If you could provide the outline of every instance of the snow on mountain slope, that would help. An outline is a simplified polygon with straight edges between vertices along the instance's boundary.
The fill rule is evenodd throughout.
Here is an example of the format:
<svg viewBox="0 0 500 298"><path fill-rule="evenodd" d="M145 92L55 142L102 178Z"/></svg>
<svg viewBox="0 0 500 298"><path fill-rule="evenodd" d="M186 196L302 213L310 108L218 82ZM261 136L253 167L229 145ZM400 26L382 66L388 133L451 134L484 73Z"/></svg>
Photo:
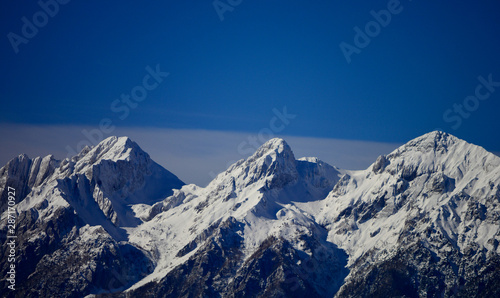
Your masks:
<svg viewBox="0 0 500 298"><path fill-rule="evenodd" d="M177 177L152 161L146 153L135 143L128 138L109 137L94 148L85 148L74 158L57 161L52 157L30 159L24 155L19 156L0 169L0 182L4 192L6 186L14 187L16 191L17 205L16 252L19 256L17 266L20 272L17 276L17 284L24 289L19 295L28 295L30 287L39 294L50 293L71 279L70 283L65 286L65 296L73 291L73 295L118 288L135 282L152 269L152 264L144 251L125 242L128 236L123 227L136 226L142 222L132 211L132 204L153 204L173 193L171 188L180 188L184 184ZM7 232L7 212L2 212L0 226L0 239L5 241ZM9 264L6 257L0 260L0 268L7 270ZM4 245L0 249L3 256L7 252L8 246ZM136 266L125 265L135 259L139 262ZM111 269L118 273L106 277ZM46 271L55 273L49 275Z"/></svg>
<svg viewBox="0 0 500 298"><path fill-rule="evenodd" d="M20 189L30 188L29 194L17 206L19 210L26 210L42 203L46 200L48 204L69 205L79 210L82 216L91 224L95 224L95 217L100 217L100 212L116 226L133 226L140 223L130 208L131 204L152 204L171 194L173 188L180 188L183 184L176 176L164 169L149 158L148 154L141 150L139 146L128 138L109 137L93 148L86 147L81 153L70 159L66 159L61 162L55 161L50 155L42 160L42 165L49 164L53 167L43 167L37 166L39 158L30 161L24 156L19 156L23 162L21 171L13 170L17 173L24 171L25 164L31 163L32 172L39 173L37 178L33 175L21 180L29 183L26 185L20 185ZM7 173L10 168L15 168L11 162L5 167L0 170ZM3 175L2 182L12 175ZM43 180L45 184L41 185L35 183ZM43 169L36 171L32 169Z"/></svg>
<svg viewBox="0 0 500 298"><path fill-rule="evenodd" d="M482 148L465 142L445 133L432 132L409 142L386 156L382 156L366 170L345 175L321 204L317 218L319 223L326 226L329 231L328 240L336 244L348 253L351 277L355 279L370 264L379 264L387 260L392 260L409 248L414 247L434 253L438 259L445 260L450 267L465 268L470 264L464 264L463 256L474 250L474 256L480 258L499 254L498 243L500 239L500 158L486 151ZM449 283L456 284L459 276L466 274L458 271L442 279ZM437 293L449 295L452 287L435 290Z"/></svg>
<svg viewBox="0 0 500 298"><path fill-rule="evenodd" d="M307 246L301 236L308 235L325 244L326 232L315 223L311 215L303 212L294 205L298 202L305 202L321 200L327 195L339 178L339 171L325 163L313 158L296 160L289 146L281 139L272 139L266 143L254 154L247 159L236 162L226 171L220 174L205 188L200 188L194 185L186 185L182 189L174 191L174 195L155 205L144 215L144 219L149 221L130 232L130 242L153 252L157 266L153 274L139 283L134 288L142 286L149 282L158 280L196 254L206 240L229 221L240 222L242 226L238 233L242 238L241 251L244 256L243 260L248 258L271 236L287 239L296 250L306 250Z"/></svg>
<svg viewBox="0 0 500 298"><path fill-rule="evenodd" d="M457 237L474 218L470 218L472 197L478 198L477 204L486 205L499 194L500 176L500 158L477 146L469 144L445 133L433 132L411 141L388 155L379 157L375 163L366 170L345 175L323 203L323 209L318 217L322 223L328 225L332 232L329 239L341 244L354 257L351 261L373 246L390 247L388 241L394 241L398 238L389 235L399 235L404 226L404 221L421 213L430 214L431 222L420 227L423 231L433 224L461 249L470 241L474 241L483 246L494 249L486 242L496 234L489 226L488 220L473 229L466 232L467 237ZM496 212L500 211L495 203L496 209L486 215L496 224Z"/></svg>
<svg viewBox="0 0 500 298"><path fill-rule="evenodd" d="M37 157L32 160L25 154L21 154L7 163L4 167L0 168L0 212L3 212L6 208L8 191L7 193L7 185L17 190L16 203L21 201L30 193L32 188L42 185L54 172L59 165L59 161L55 160L52 154L43 158Z"/></svg>
<svg viewBox="0 0 500 298"><path fill-rule="evenodd" d="M193 185L183 185L174 175L157 165L134 143L127 138L110 137L94 148L86 148L75 157L59 162L50 157L33 159L21 155L0 169L0 186L13 185L22 191L18 199L19 227L20 275L21 284L30 290L21 294L27 296L56 294L61 297L94 293L118 298L124 295L156 297L200 296L263 297L378 297L393 296L416 297L494 297L500 294L500 158L479 147L442 132L432 132L411 141L387 155L381 156L366 170L358 171L339 170L315 158L297 158L283 139L271 139L247 159L236 162L204 188ZM3 213L0 236L5 239L5 213ZM4 271L8 264L3 259L0 268ZM5 254L5 244L0 249Z"/></svg>

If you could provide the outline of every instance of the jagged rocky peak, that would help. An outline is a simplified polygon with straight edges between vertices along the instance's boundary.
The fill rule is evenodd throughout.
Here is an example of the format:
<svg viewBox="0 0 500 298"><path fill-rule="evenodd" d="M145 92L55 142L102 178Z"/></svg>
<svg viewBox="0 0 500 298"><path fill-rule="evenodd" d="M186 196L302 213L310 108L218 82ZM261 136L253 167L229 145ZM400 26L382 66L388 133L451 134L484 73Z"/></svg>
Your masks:
<svg viewBox="0 0 500 298"><path fill-rule="evenodd" d="M21 154L12 159L4 166L0 169L0 174L8 173L12 175L16 175L23 171L24 169L29 167L31 160L26 154Z"/></svg>
<svg viewBox="0 0 500 298"><path fill-rule="evenodd" d="M103 160L108 160L116 162L120 160L131 161L134 159L141 161L149 160L149 155L145 152L133 141L127 137L119 137L113 136L104 140L94 147L92 148L84 148L78 156L75 169L78 171L87 166L98 163Z"/></svg>
<svg viewBox="0 0 500 298"><path fill-rule="evenodd" d="M4 166L0 170L0 212L3 212L6 208L8 195L7 186L13 187L17 190L16 203L23 199L30 190L27 182L29 179L31 161L26 154L22 154L12 159Z"/></svg>
<svg viewBox="0 0 500 298"><path fill-rule="evenodd" d="M28 184L32 186L37 186L42 184L49 176L53 174L55 170L59 165L60 161L56 160L53 155L49 155L44 157L37 157L33 159L30 171L30 178Z"/></svg>
<svg viewBox="0 0 500 298"><path fill-rule="evenodd" d="M183 186L181 190L176 190L173 195L156 204L141 214L141 218L147 222L160 213L189 202L197 198L207 198L196 209L200 210L216 201L228 202L233 199L235 206L234 210L244 210L240 206L250 205L254 206L262 200L264 206L266 200L275 201L277 197L284 198L292 198L296 201L318 200L325 197L339 179L340 173L337 169L314 157L306 157L296 160L291 148L283 139L277 138L270 140L264 144L252 155L246 159L242 159L232 165L225 171L221 173L205 187L199 187L193 184ZM252 194L256 194L256 200L247 200ZM277 195L282 191L286 191L287 195ZM275 197L263 195L273 193ZM243 193L245 197L240 197Z"/></svg>
<svg viewBox="0 0 500 298"><path fill-rule="evenodd" d="M295 162L295 158L291 149L284 139L280 138L273 138L268 141L261 146L248 160L254 159L258 159L259 157L268 155L278 157L282 156Z"/></svg>
<svg viewBox="0 0 500 298"><path fill-rule="evenodd" d="M45 157L38 157L31 159L25 154L21 154L11 160L4 166L0 170L0 195L1 199L0 206L0 210L3 210L7 201L7 185L16 189L17 193L16 198L16 202L23 200L32 188L39 186L49 179L59 165L59 161L56 160L52 154Z"/></svg>
<svg viewBox="0 0 500 298"><path fill-rule="evenodd" d="M311 182L315 187L332 189L333 187L339 180L342 175L339 169L333 166L332 166L316 157L302 157L297 160L297 166L300 176Z"/></svg>
<svg viewBox="0 0 500 298"><path fill-rule="evenodd" d="M180 188L185 184L173 174L156 163L133 141L129 138L112 136L104 140L83 155L76 163L74 173L78 175L84 174L89 181L93 198L99 203L99 207L103 210L108 218L112 219L113 223L119 224L121 215L121 223L126 222L120 209L128 210L127 204L139 203L152 204L172 194L172 190Z"/></svg>
<svg viewBox="0 0 500 298"><path fill-rule="evenodd" d="M298 176L297 167L297 162L291 149L287 143L281 138L274 138L265 143L252 155L245 160L240 160L232 165L209 184L209 187L223 183L232 183L238 188L243 188L256 182L267 179L281 179L286 176L286 181L290 181L294 179Z"/></svg>
<svg viewBox="0 0 500 298"><path fill-rule="evenodd" d="M484 285L496 279L478 270L498 270L499 208L500 158L477 146L446 133L435 131L412 140L387 155L380 156L367 171L352 172L350 176L345 176L335 187L325 205L325 225L330 229L329 238L348 252L351 272L338 296L371 296L373 288L400 296L419 296L461 297L456 291L475 293L472 296L499 296L495 295L477 295L478 289L473 284L480 281ZM387 278L399 277L387 284ZM439 277L428 272L439 272ZM406 287L394 290L400 284ZM493 288L491 284L483 288Z"/></svg>
<svg viewBox="0 0 500 298"><path fill-rule="evenodd" d="M30 159L23 154L0 170L0 182L17 181L30 193L24 201L17 204L18 218L16 253L19 257L17 287L27 291L19 294L24 297L85 295L110 293L111 297L134 296L225 296L350 297L380 296L499 297L500 239L500 159L481 148L442 132L433 132L412 140L389 154L380 156L369 169L358 171L339 170L315 158L297 158L286 142L279 138L268 141L252 155L235 163L207 186L184 185L172 174L158 165L129 138L110 137L93 148L85 148L77 155L58 164L52 156ZM0 222L0 238L5 239L7 220ZM11 263L0 259L0 270L7 272ZM0 254L6 255L9 246L2 245Z"/></svg>
<svg viewBox="0 0 500 298"><path fill-rule="evenodd" d="M380 155L372 166L372 171L375 173L381 173L389 163L389 161L385 155Z"/></svg>
<svg viewBox="0 0 500 298"><path fill-rule="evenodd" d="M422 151L427 151L431 150L436 151L446 151L448 147L453 145L459 142L464 142L456 137L445 132L439 131L433 131L416 138L406 143L403 147L408 148L412 147L417 148Z"/></svg>
<svg viewBox="0 0 500 298"><path fill-rule="evenodd" d="M273 138L262 145L252 156L247 159L247 163L255 163L266 166L269 171L267 172L269 173L292 168L295 168L296 164L295 157L291 149L287 143L283 139L279 138Z"/></svg>
<svg viewBox="0 0 500 298"><path fill-rule="evenodd" d="M79 161L82 158L89 152L92 150L92 147L86 145L78 154L70 158L66 158L63 162L64 163L75 163Z"/></svg>
<svg viewBox="0 0 500 298"><path fill-rule="evenodd" d="M469 143L445 132L435 131L414 139L385 156L380 156L370 169L375 173L379 174L385 171L394 175L398 174L403 178L407 180L412 180L416 177L424 174L428 174L436 172L443 172L447 175L459 179L463 178L466 172L472 171L475 175L482 171L490 172L500 165L500 158L480 147Z"/></svg>
<svg viewBox="0 0 500 298"><path fill-rule="evenodd" d="M5 167L0 170L0 186L10 185L17 190L19 201L30 195L30 202L42 201L48 198L48 202L58 202L58 195L47 196L43 195L52 192L60 193L63 199L79 211L80 215L87 219L89 223L93 223L96 215L102 213L116 225L134 225L139 221L133 217L129 204L153 204L172 194L172 190L180 188L185 184L173 174L156 163L137 144L127 137L108 137L93 148L87 147L71 159L66 159L60 162L50 155L44 158L38 157L32 160L23 155L13 160ZM3 199L6 195L3 186L0 190ZM5 203L0 203L0 209L4 208ZM51 181L55 183L45 183Z"/></svg>
<svg viewBox="0 0 500 298"><path fill-rule="evenodd" d="M315 157L304 157L296 160L292 150L285 140L278 138L273 138L265 143L252 155L248 159L239 161L234 164L225 172L212 182L216 184L228 179L236 182L236 186L245 187L257 181L264 181L266 189L281 188L287 185L291 185L299 181L303 183L307 183L312 187L331 190L338 181L341 175L340 170L326 163Z"/></svg>

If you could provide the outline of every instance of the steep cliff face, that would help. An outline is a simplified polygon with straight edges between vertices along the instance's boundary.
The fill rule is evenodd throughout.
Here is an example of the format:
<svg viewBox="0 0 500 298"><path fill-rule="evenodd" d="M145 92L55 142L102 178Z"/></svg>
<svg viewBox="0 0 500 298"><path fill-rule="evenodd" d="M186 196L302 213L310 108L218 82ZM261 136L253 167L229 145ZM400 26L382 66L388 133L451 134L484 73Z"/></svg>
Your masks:
<svg viewBox="0 0 500 298"><path fill-rule="evenodd" d="M236 162L204 188L193 185L183 185L174 175L157 165L134 143L127 138L109 138L94 148L86 148L78 156L59 162L50 157L31 160L21 155L1 169L0 184L20 188L17 206L18 288L18 297L56 296L67 297L95 294L101 296L192 297L395 297L499 297L500 263L500 158L479 147L440 132L432 132L411 141L387 155L381 156L367 169L362 171L339 170L315 158L297 158L283 139L271 139L249 158ZM4 211L0 228L4 242L6 232ZM0 262L0 269L6 271L8 264L4 257ZM5 255L7 250L4 244L0 250Z"/></svg>
<svg viewBox="0 0 500 298"><path fill-rule="evenodd" d="M226 295L251 296L291 293L289 288L295 288L297 297L309 290L317 295L334 294L347 274L345 254L330 243L326 242L327 231L315 223L313 216L302 211L297 205L322 200L339 180L340 171L315 158L305 158L296 160L289 146L281 139L272 139L246 160L240 160L218 176L205 189L188 184L162 202L155 204L145 216L147 222L135 229L130 238L131 242L155 253L157 266L154 273L133 287L133 292L136 296L145 294L174 296L181 295L222 296ZM315 264L325 270L314 273L309 272L306 264ZM325 259L321 261L317 260L317 251L321 251ZM183 284L183 287L174 287L173 284Z"/></svg>
<svg viewBox="0 0 500 298"><path fill-rule="evenodd" d="M37 157L33 159L29 159L27 155L22 154L8 162L5 166L0 169L0 212L5 211L8 199L7 185L15 189L16 189L16 203L21 201L30 193L33 188L41 185L49 179L59 165L59 161L55 160L53 156L49 155L43 158Z"/></svg>
<svg viewBox="0 0 500 298"><path fill-rule="evenodd" d="M352 271L338 296L386 295L392 291L395 284L402 286L393 293L410 293L415 296L449 296L470 292L472 280L480 279L482 284L496 283L493 279L480 273L497 263L500 220L500 159L494 155L445 133L433 132L411 141L388 155L380 157L369 169L344 176L325 200L319 221L330 231L328 239L346 251L350 255L349 267Z"/></svg>
<svg viewBox="0 0 500 298"><path fill-rule="evenodd" d="M131 139L111 137L105 140L94 148L86 148L74 158L58 161L51 156L31 159L22 154L0 169L0 183L3 197L7 194L8 186L16 190L16 226L15 230L17 281L17 295L26 296L48 295L75 296L106 290L123 289L137 281L152 270L153 265L143 250L123 242L128 237L124 227L137 225L141 223L132 211L131 205L153 203L171 194L173 188L179 188L184 184L172 174L155 163ZM0 226L2 243L6 242L8 213L4 211ZM1 258L0 268L7 272L10 265L7 258ZM8 254L9 247L3 244L0 251L3 256ZM7 202L6 196L2 201L4 207Z"/></svg>

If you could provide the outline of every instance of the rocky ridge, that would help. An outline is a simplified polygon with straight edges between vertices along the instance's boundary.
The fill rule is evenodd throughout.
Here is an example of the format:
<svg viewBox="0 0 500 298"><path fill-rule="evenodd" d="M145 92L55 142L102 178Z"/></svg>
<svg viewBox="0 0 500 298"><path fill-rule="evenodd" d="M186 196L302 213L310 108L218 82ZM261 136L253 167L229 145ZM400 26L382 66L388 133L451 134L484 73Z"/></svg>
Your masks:
<svg viewBox="0 0 500 298"><path fill-rule="evenodd" d="M235 163L206 186L184 185L172 174L151 161L148 155L128 138L110 138L93 148L87 148L71 159L57 161L52 157L32 159L20 155L0 170L0 186L13 185L18 189L20 267L19 285L24 296L53 295L69 297L82 295L168 297L191 296L202 297L304 297L358 297L369 296L442 297L499 295L500 187L500 158L479 147L442 132L432 132L415 139L386 155L379 157L368 169L361 171L340 170L314 158L297 158L283 139L271 139L251 156ZM5 240L5 226L1 226L2 236ZM4 271L7 265L4 260L0 266Z"/></svg>

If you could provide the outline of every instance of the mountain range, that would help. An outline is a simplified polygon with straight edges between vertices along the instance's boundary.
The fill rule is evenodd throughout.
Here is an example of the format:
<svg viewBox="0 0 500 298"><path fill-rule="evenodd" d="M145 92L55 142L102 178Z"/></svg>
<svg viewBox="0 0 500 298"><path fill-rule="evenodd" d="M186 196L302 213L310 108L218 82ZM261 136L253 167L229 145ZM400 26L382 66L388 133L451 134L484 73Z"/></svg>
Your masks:
<svg viewBox="0 0 500 298"><path fill-rule="evenodd" d="M500 158L482 148L443 132L434 131L412 140L388 154L380 156L365 170L353 171L336 168L314 157L297 158L284 139L274 138L265 143L252 155L233 164L205 187L186 185L173 174L156 163L134 142L126 137L110 137L92 148L86 147L76 156L60 161L50 156L33 158L20 154L0 169L0 227L2 284L0 290L5 297L348 297L500 297ZM9 201L15 188L15 230L9 228ZM8 270L15 263L15 290L9 289ZM15 238L15 262L9 262L10 240Z"/></svg>

